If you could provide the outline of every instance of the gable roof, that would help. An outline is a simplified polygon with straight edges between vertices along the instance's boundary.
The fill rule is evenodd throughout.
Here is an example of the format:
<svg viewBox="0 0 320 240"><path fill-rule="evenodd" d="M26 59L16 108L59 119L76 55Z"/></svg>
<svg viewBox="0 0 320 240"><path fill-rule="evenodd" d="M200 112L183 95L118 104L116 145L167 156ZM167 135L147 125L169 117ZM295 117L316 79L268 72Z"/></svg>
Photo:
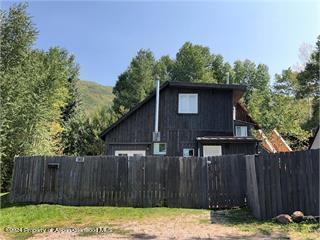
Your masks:
<svg viewBox="0 0 320 240"><path fill-rule="evenodd" d="M246 88L244 85L232 84L222 84L200 83L180 82L172 81L165 81L160 87L160 92L166 88L170 86L173 87L183 88L202 89L216 89L235 90L236 92L235 97L237 101L241 98L243 94L246 90ZM131 110L126 113L115 122L102 132L100 135L101 138L104 139L105 135L118 125L125 120L155 96L156 92L155 90L154 90L146 98L134 106Z"/></svg>
<svg viewBox="0 0 320 240"><path fill-rule="evenodd" d="M255 126L256 129L260 129L261 128L259 124L254 120L245 106L240 102L238 102L236 106L236 120L238 120L251 123Z"/></svg>

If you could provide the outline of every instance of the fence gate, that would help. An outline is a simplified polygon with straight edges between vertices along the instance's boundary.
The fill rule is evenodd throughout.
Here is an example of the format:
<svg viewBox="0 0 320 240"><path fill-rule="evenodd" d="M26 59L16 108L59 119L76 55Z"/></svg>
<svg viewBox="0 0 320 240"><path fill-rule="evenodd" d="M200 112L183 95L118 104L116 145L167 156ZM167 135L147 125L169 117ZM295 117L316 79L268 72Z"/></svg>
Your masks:
<svg viewBox="0 0 320 240"><path fill-rule="evenodd" d="M223 209L241 206L244 206L246 202L246 176L245 155L225 155L223 156L208 157L208 200L209 208L214 209Z"/></svg>

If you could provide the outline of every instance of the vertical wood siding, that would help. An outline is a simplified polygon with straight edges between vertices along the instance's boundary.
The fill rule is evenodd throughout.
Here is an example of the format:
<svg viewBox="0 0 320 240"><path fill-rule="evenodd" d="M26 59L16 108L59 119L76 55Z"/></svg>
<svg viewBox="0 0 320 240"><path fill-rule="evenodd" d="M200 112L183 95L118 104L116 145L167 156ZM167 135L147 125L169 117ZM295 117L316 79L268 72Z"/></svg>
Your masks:
<svg viewBox="0 0 320 240"><path fill-rule="evenodd" d="M161 133L161 141L167 143L167 156L181 156L184 147L187 146L196 150L197 146L196 137L203 136L233 136L233 118L232 114L233 102L233 94L232 90L227 90L219 89L214 90L210 89L193 89L169 87L161 91L160 98L159 130ZM129 150L128 145L122 144L117 145L116 143L147 143L151 144L152 140L152 133L154 130L154 123L155 99L153 98L142 106L124 121L111 130L106 136L106 155L114 155L114 150ZM178 114L178 93L198 93L198 114ZM134 149L147 150L147 154L151 154L150 148L150 146L142 146L142 144ZM242 148L241 152L249 154L252 153L252 145L249 144L250 151L243 152L247 148ZM230 150L230 154L238 152ZM241 144L238 148L244 147Z"/></svg>

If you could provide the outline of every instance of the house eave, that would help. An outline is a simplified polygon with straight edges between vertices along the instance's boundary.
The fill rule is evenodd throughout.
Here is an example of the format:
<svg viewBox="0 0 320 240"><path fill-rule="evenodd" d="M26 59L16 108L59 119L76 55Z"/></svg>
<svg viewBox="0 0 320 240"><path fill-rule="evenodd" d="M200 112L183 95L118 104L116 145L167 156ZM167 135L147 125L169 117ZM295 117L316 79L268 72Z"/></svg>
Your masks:
<svg viewBox="0 0 320 240"><path fill-rule="evenodd" d="M259 142L261 141L253 137L242 137L224 136L204 136L202 137L197 137L196 140L201 143L250 143Z"/></svg>

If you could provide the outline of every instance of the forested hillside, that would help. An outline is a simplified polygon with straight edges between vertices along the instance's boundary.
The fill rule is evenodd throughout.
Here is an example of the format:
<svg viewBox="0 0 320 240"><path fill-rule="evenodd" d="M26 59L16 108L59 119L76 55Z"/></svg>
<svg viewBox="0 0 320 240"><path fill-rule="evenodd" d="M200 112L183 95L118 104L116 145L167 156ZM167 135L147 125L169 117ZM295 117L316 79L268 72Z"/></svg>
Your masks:
<svg viewBox="0 0 320 240"><path fill-rule="evenodd" d="M92 116L97 110L97 109L105 107L109 107L112 103L114 96L112 92L112 87L108 86L104 86L96 83L95 82L87 81L80 80L78 83L78 87L82 104L84 110L87 116Z"/></svg>

